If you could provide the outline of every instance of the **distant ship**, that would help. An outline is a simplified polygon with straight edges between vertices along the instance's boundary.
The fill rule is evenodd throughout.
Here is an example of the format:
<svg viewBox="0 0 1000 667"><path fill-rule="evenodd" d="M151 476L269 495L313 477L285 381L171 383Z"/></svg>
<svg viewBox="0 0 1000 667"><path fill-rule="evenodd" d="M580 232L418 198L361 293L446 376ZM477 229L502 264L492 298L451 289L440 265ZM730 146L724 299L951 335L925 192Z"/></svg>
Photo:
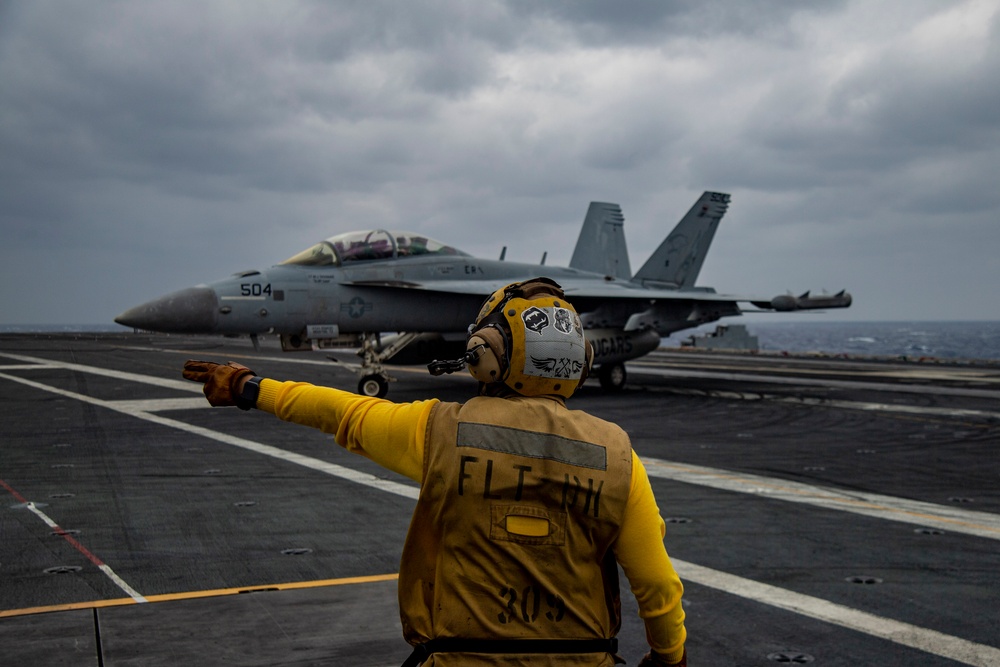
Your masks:
<svg viewBox="0 0 1000 667"><path fill-rule="evenodd" d="M718 325L713 332L700 336L690 336L681 343L681 348L688 348L716 350L759 351L759 338L749 333L744 325L736 324L729 325Z"/></svg>

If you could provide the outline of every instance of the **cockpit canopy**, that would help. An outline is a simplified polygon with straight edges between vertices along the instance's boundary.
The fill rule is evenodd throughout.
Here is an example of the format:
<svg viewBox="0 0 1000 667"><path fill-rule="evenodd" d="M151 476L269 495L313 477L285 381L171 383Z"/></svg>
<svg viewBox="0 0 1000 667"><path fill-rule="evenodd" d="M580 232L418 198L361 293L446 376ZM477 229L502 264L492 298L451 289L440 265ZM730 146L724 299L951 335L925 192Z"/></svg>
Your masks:
<svg viewBox="0 0 1000 667"><path fill-rule="evenodd" d="M347 262L388 259L424 255L470 256L468 254L422 235L404 231L389 231L381 229L375 230L348 232L328 238L280 263L308 266L340 266Z"/></svg>

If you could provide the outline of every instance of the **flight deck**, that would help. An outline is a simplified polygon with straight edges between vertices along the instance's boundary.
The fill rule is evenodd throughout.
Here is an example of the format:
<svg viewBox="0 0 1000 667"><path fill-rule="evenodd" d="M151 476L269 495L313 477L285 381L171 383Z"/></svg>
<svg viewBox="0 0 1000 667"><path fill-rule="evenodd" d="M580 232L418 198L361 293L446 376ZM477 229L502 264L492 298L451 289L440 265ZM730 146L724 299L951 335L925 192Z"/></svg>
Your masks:
<svg viewBox="0 0 1000 667"><path fill-rule="evenodd" d="M395 579L417 485L337 446L331 436L260 413L209 407L199 385L180 378L184 359L235 360L268 377L354 389L358 379L349 354L282 353L277 340L264 339L256 350L246 338L111 333L107 334L0 334L0 591L0 666L249 665L400 665L409 653L398 620ZM619 392L604 392L596 382L586 384L568 404L622 425L647 468L667 530L666 547L684 583L691 666L760 667L777 664L856 665L1000 665L1000 365L661 350L628 364L628 384ZM468 399L477 385L463 374L433 378L421 367L391 367L393 401ZM635 603L624 586L621 654L634 666L647 649Z"/></svg>

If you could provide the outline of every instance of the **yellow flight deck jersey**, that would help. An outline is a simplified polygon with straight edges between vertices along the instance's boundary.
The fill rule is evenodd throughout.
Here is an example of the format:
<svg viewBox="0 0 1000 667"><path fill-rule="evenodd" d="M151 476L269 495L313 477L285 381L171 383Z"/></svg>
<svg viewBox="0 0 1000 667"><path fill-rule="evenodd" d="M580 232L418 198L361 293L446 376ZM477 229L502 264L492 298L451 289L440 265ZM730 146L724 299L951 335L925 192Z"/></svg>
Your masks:
<svg viewBox="0 0 1000 667"><path fill-rule="evenodd" d="M414 646L438 638L505 640L593 639L613 638L620 628L620 608L616 562L621 564L638 602L649 645L675 662L681 658L685 637L682 586L663 546L664 527L644 468L621 428L580 411L568 411L561 397L474 398L463 404L426 401L399 404L324 387L263 379L256 407L289 421L332 432L340 445L422 484L403 551L399 582L400 611L405 639ZM528 661L534 665L613 665L611 654L527 654L433 653L424 665L499 665Z"/></svg>

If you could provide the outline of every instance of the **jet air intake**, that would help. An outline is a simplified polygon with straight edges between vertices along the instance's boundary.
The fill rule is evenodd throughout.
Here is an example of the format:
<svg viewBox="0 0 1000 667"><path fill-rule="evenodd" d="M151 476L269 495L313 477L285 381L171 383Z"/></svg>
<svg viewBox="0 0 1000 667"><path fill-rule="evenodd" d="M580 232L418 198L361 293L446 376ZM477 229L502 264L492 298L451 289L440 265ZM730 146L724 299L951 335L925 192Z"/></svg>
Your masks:
<svg viewBox="0 0 1000 667"><path fill-rule="evenodd" d="M601 329L584 329L585 335L592 345L594 352L593 365L621 363L644 355L658 348L661 342L661 337L657 331L650 329L639 331L625 331L621 329L609 328Z"/></svg>

